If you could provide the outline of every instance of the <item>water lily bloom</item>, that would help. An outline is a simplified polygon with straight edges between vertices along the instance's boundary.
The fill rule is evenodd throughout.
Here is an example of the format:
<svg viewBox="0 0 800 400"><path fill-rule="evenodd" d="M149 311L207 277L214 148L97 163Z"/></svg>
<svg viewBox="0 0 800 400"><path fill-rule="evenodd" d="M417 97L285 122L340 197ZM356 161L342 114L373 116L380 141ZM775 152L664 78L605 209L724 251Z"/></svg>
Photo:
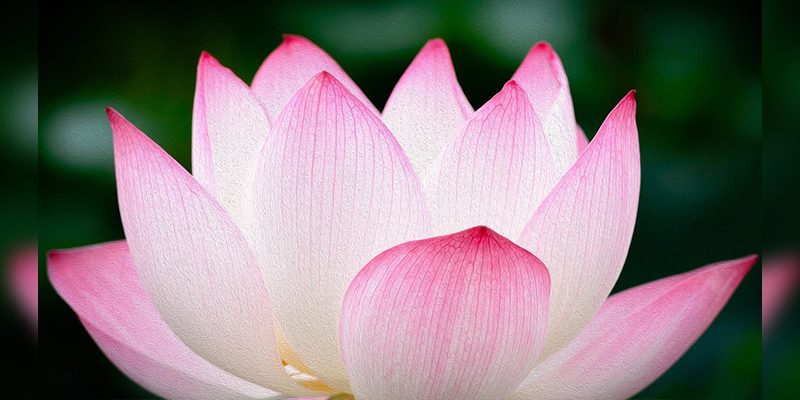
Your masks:
<svg viewBox="0 0 800 400"><path fill-rule="evenodd" d="M632 236L639 195L640 169L634 93L629 93L615 106L590 143L576 124L566 76L558 56L547 43L536 44L499 93L475 112L458 84L446 45L438 38L427 43L402 76L381 113L332 58L305 38L289 36L264 62L249 86L206 52L199 60L192 130L192 175L115 110L107 111L114 136L117 188L126 240L48 254L49 278L108 357L125 373L150 391L168 398L240 398L327 397L367 399L589 399L630 397L656 379L690 347L718 314L756 259L752 256L716 264L609 295L621 271Z"/></svg>

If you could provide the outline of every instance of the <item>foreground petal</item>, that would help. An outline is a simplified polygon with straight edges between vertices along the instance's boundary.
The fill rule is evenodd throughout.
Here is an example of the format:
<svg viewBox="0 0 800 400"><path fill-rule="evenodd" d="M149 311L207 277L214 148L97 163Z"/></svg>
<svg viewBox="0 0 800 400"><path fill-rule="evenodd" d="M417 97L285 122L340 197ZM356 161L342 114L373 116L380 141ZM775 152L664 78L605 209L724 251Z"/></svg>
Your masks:
<svg viewBox="0 0 800 400"><path fill-rule="evenodd" d="M439 159L436 176L432 177L433 183L429 192L432 196L432 212L437 233L455 232L475 225L486 225L507 237L518 237L525 225L556 181L547 140L524 91L513 81L509 81L501 91L471 116L460 132L452 138Z"/></svg>
<svg viewBox="0 0 800 400"><path fill-rule="evenodd" d="M335 77L351 93L372 112L377 115L379 113L366 96L339 65L326 53L309 40L303 37L295 35L285 35L282 44L269 55L262 64L255 76L252 85L253 92L260 101L269 116L274 119L284 107L307 81L322 71L326 71Z"/></svg>
<svg viewBox="0 0 800 400"><path fill-rule="evenodd" d="M444 41L440 39L433 39L425 45L402 76L388 99L382 115L383 121L403 147L418 175L423 178L427 177L434 161L447 143L473 111L457 80L448 49Z"/></svg>
<svg viewBox="0 0 800 400"><path fill-rule="evenodd" d="M549 354L570 341L592 317L605 300L617 280L627 254L634 226L638 202L640 178L639 152L635 114L636 104L632 91L612 110L595 137L572 167L547 197L523 231L519 243L542 260L549 269L552 280L551 314L545 353Z"/></svg>
<svg viewBox="0 0 800 400"><path fill-rule="evenodd" d="M264 275L272 294L280 324L286 339L303 361L326 384L344 392L349 388L339 352L337 338L339 306L347 286L360 267L381 251L427 232L429 221L420 184L401 148L378 118L329 73L323 72L312 79L285 108L277 119L260 157L248 206L252 240L259 254Z"/></svg>
<svg viewBox="0 0 800 400"><path fill-rule="evenodd" d="M50 252L48 259L48 275L56 291L71 306L102 350L117 367L139 384L155 394L170 399L247 399L279 398L280 394L238 378L214 366L190 350L170 329L162 319L140 282L132 259L125 242L120 241L83 248Z"/></svg>
<svg viewBox="0 0 800 400"><path fill-rule="evenodd" d="M130 250L144 285L164 319L180 338L196 352L218 366L242 378L285 393L306 394L285 374L276 346L272 306L254 257L240 232L223 208L175 160L115 111L109 110L109 119L113 130L118 194L123 225Z"/></svg>
<svg viewBox="0 0 800 400"><path fill-rule="evenodd" d="M454 234L405 243L384 252L369 262L356 276L348 289L342 305L340 332L341 347L355 396L359 399L498 399L510 393L526 376L539 356L545 335L549 290L549 277L546 268L536 257L486 227L477 227Z"/></svg>
<svg viewBox="0 0 800 400"><path fill-rule="evenodd" d="M193 140L192 155L194 177L211 193L214 194L221 205L235 217L240 215L241 199L243 195L245 179L259 147L263 142L269 128L269 122L266 115L246 84L209 54L205 52L201 55L198 67L192 131Z"/></svg>
<svg viewBox="0 0 800 400"><path fill-rule="evenodd" d="M610 297L589 325L569 345L538 365L511 398L515 400L540 399L624 399L633 396L654 381L678 360L710 325L756 260L755 255L739 259L717 263L690 272L662 279L621 292Z"/></svg>
<svg viewBox="0 0 800 400"><path fill-rule="evenodd" d="M565 172L577 158L578 154L575 135L576 126L573 107L567 79L563 66L558 56L550 45L545 42L540 42L533 46L511 79L516 80L526 91L548 138L555 166L555 171L559 176Z"/></svg>

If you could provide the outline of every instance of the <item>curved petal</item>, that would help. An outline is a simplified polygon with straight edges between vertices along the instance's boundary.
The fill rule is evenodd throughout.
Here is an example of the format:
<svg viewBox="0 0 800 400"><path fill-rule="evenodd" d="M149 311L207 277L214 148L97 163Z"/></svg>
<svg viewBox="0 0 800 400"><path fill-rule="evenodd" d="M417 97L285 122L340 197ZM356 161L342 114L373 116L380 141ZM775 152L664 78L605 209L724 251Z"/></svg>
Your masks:
<svg viewBox="0 0 800 400"><path fill-rule="evenodd" d="M220 204L235 218L239 217L245 179L260 146L263 142L269 129L269 120L258 102L252 94L249 87L208 53L202 52L198 67L192 131L193 141L193 175L210 193L214 194Z"/></svg>
<svg viewBox="0 0 800 400"><path fill-rule="evenodd" d="M437 233L448 233L479 225L486 225L507 237L518 237L526 223L534 213L542 200L554 185L557 178L553 172L552 161L547 141L524 91L513 81L509 81L501 91L470 117L463 129L448 144L438 161L438 172L429 191L432 196L432 212Z"/></svg>
<svg viewBox="0 0 800 400"><path fill-rule="evenodd" d="M361 90L349 77L343 69L325 52L305 37L294 35L284 35L283 43L267 57L257 72L251 86L254 94L259 100L270 117L274 119L298 91L313 77L322 71L326 71L332 75L370 111L377 115L378 111Z"/></svg>
<svg viewBox="0 0 800 400"><path fill-rule="evenodd" d="M18 250L14 253L11 259L8 274L10 289L13 299L30 325L38 335L38 247L34 244L29 247L25 247Z"/></svg>
<svg viewBox="0 0 800 400"><path fill-rule="evenodd" d="M275 302L277 315L286 339L307 366L327 385L346 392L349 388L337 344L338 313L342 297L350 280L366 262L381 251L398 243L421 236L428 231L429 218L420 184L401 148L378 118L329 73L322 72L308 82L276 119L271 134L262 150L248 202L249 220L253 223L249 234L260 256L262 268Z"/></svg>
<svg viewBox="0 0 800 400"><path fill-rule="evenodd" d="M546 267L534 256L507 239L485 227L477 227L454 234L405 243L384 252L369 262L356 276L347 291L342 306L340 329L341 347L356 399L498 399L512 392L532 368L542 350L545 333L549 292L549 278Z"/></svg>
<svg viewBox="0 0 800 400"><path fill-rule="evenodd" d="M575 134L575 120L573 106L566 74L559 58L549 43L540 42L533 46L511 79L516 80L526 91L548 138L555 166L555 171L559 177L574 163L578 156Z"/></svg>
<svg viewBox="0 0 800 400"><path fill-rule="evenodd" d="M617 280L627 254L634 226L638 202L640 179L639 151L636 125L634 92L630 92L611 112L594 138L577 161L546 198L524 230L518 243L539 257L548 267L552 280L551 314L545 353L550 354L570 341L592 317L605 300Z"/></svg>
<svg viewBox="0 0 800 400"><path fill-rule="evenodd" d="M576 138L577 149L579 156L588 145L589 144L589 140L585 133L581 128L581 127L576 125L576 132L575 130Z"/></svg>
<svg viewBox="0 0 800 400"><path fill-rule="evenodd" d="M126 243L119 241L82 248L50 252L48 256L48 275L56 291L70 305L102 350L117 367L139 384L155 394L170 399L248 399L281 398L279 394L238 378L214 366L193 352L174 334L163 320L141 284Z"/></svg>
<svg viewBox="0 0 800 400"><path fill-rule="evenodd" d="M540 399L623 399L631 397L649 385L678 360L710 325L756 260L755 255L739 259L717 263L690 272L662 279L621 292L610 297L589 325L567 346L537 366L511 398L515 400Z"/></svg>
<svg viewBox="0 0 800 400"><path fill-rule="evenodd" d="M447 46L441 38L428 41L402 76L388 99L382 115L383 121L403 147L418 175L423 178L427 177L436 158L473 110L458 83Z"/></svg>
<svg viewBox="0 0 800 400"><path fill-rule="evenodd" d="M131 252L144 286L166 322L189 347L216 365L242 378L284 393L304 394L309 392L293 382L283 370L274 335L274 319L271 302L254 257L240 232L223 208L175 160L115 111L109 109L109 119L113 130L118 194L123 225Z"/></svg>

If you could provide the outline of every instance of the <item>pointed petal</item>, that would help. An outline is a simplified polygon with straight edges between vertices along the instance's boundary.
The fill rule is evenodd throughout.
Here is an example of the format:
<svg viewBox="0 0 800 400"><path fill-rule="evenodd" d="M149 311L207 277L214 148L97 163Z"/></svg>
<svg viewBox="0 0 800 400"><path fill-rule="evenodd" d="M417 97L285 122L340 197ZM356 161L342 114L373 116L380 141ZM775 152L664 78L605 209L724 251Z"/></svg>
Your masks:
<svg viewBox="0 0 800 400"><path fill-rule="evenodd" d="M581 127L576 125L576 140L578 155L582 153L589 144L589 140L585 133L581 128Z"/></svg>
<svg viewBox="0 0 800 400"><path fill-rule="evenodd" d="M418 175L424 178L428 176L433 162L473 110L458 83L447 46L442 39L433 39L425 45L399 80L387 102L383 112L383 121L405 150Z"/></svg>
<svg viewBox="0 0 800 400"><path fill-rule="evenodd" d="M273 295L280 324L286 339L303 361L327 385L343 391L349 388L337 344L338 313L344 291L361 266L382 250L428 232L429 221L420 184L401 148L378 118L329 73L323 72L314 77L281 112L260 157L249 202L249 220L253 222L250 235L259 254L265 278Z"/></svg>
<svg viewBox="0 0 800 400"><path fill-rule="evenodd" d="M193 175L217 198L219 202L235 219L239 218L245 180L258 149L263 142L269 129L269 120L258 102L252 94L249 87L208 53L204 52L199 59L193 125Z"/></svg>
<svg viewBox="0 0 800 400"><path fill-rule="evenodd" d="M384 252L369 262L352 281L343 302L340 329L341 347L356 399L500 399L512 392L533 367L543 346L546 324L549 290L549 278L546 267L533 255L486 227L477 227L454 234L405 243Z"/></svg>
<svg viewBox="0 0 800 400"><path fill-rule="evenodd" d="M575 139L575 122L573 106L566 74L560 59L548 42L540 42L533 46L511 79L516 80L526 91L548 138L555 165L556 173L560 176L570 167L577 158L578 154Z"/></svg>
<svg viewBox="0 0 800 400"><path fill-rule="evenodd" d="M465 126L448 144L438 161L438 171L434 183L428 192L432 194L432 212L437 233L453 232L477 225L486 225L507 237L518 237L526 223L534 213L537 207L556 182L548 145L525 92L513 81L509 81L500 92L470 117Z"/></svg>
<svg viewBox="0 0 800 400"><path fill-rule="evenodd" d="M280 394L233 376L205 360L193 352L174 334L163 320L141 284L126 243L120 241L76 249L49 252L48 261L48 275L56 291L72 308L100 347L116 366L132 379L155 394L172 399L247 399L279 398Z"/></svg>
<svg viewBox="0 0 800 400"><path fill-rule="evenodd" d="M511 398L515 400L532 399L619 399L630 398L654 381L678 360L710 325L756 260L755 255L739 259L717 263L690 272L662 279L621 292L610 297L589 325L568 346L538 365Z"/></svg>
<svg viewBox="0 0 800 400"><path fill-rule="evenodd" d="M292 98L305 84L310 79L322 71L326 71L335 77L351 93L373 113L380 114L366 96L339 65L325 52L305 37L294 35L285 35L282 44L267 57L257 72L252 84L252 90L263 106L269 116L274 119Z"/></svg>
<svg viewBox="0 0 800 400"><path fill-rule="evenodd" d="M285 393L307 394L287 376L282 367L274 336L274 319L268 293L259 272L257 264L242 235L223 208L173 159L129 122L113 110L109 110L109 119L113 130L118 194L123 225L130 249L144 286L166 322L189 347L216 365L242 378Z"/></svg>
<svg viewBox="0 0 800 400"><path fill-rule="evenodd" d="M634 226L638 202L640 178L639 152L635 114L636 104L632 91L611 111L595 137L576 162L546 198L524 230L518 243L539 257L549 269L552 280L552 290L550 324L545 354L549 354L568 343L592 317L605 300L617 280L627 254Z"/></svg>

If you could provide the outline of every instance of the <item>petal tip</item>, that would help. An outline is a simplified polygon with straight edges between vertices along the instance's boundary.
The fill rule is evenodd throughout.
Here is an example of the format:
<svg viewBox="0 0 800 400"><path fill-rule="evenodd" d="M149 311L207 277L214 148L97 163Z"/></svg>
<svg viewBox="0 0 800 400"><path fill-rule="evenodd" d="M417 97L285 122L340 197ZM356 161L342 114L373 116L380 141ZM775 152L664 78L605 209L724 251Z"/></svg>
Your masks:
<svg viewBox="0 0 800 400"><path fill-rule="evenodd" d="M441 38L437 38L439 37L428 40L423 48L425 50L438 51L445 50L445 52L448 48L445 41Z"/></svg>
<svg viewBox="0 0 800 400"><path fill-rule="evenodd" d="M735 265L740 269L742 275L746 275L754 266L757 262L760 257L756 254L751 254L740 258L734 261Z"/></svg>
<svg viewBox="0 0 800 400"><path fill-rule="evenodd" d="M635 118L636 108L637 104L636 99L636 90L630 90L618 103L610 114L621 113L630 115Z"/></svg>
<svg viewBox="0 0 800 400"><path fill-rule="evenodd" d="M297 44L302 44L309 43L310 40L303 36L289 33L285 33L281 36L283 40L281 46L289 46Z"/></svg>
<svg viewBox="0 0 800 400"><path fill-rule="evenodd" d="M449 50L444 40L440 38L435 38L428 41L418 53L409 68L411 68L415 65L425 65L432 66L435 68L443 68L453 70L452 63Z"/></svg>
<svg viewBox="0 0 800 400"><path fill-rule="evenodd" d="M327 90L333 90L338 89L345 93L351 94L342 83L332 74L326 70L323 70L315 75L309 82L309 85L313 85L315 84L320 86L320 90L326 91Z"/></svg>
<svg viewBox="0 0 800 400"><path fill-rule="evenodd" d="M567 79L560 59L552 45L549 42L541 41L533 45L525 57L520 67L522 70L529 69L535 74L545 74L550 76L559 86L557 87L563 87L567 85Z"/></svg>
<svg viewBox="0 0 800 400"><path fill-rule="evenodd" d="M220 65L219 61L212 55L208 51L204 50L201 53L199 60L199 64L202 66L207 65Z"/></svg>
<svg viewBox="0 0 800 400"><path fill-rule="evenodd" d="M482 109L487 105L492 104L500 104L520 102L528 102L527 92L524 89L516 80L512 79L505 83L502 89L488 102L486 104Z"/></svg>
<svg viewBox="0 0 800 400"><path fill-rule="evenodd" d="M548 42L546 41L538 41L532 48L532 50L539 52L545 52L550 54L551 55L555 53L553 46Z"/></svg>
<svg viewBox="0 0 800 400"><path fill-rule="evenodd" d="M512 79L508 81L507 81L501 90L501 94L503 92L509 91L514 92L519 91L524 93L524 90L519 84L516 80Z"/></svg>
<svg viewBox="0 0 800 400"><path fill-rule="evenodd" d="M50 250L46 252L46 263L49 269L61 258L63 257L63 252L60 250Z"/></svg>
<svg viewBox="0 0 800 400"><path fill-rule="evenodd" d="M479 237L485 237L490 236L499 235L490 228L484 225L479 225L472 228L467 229L466 231L470 236Z"/></svg>
<svg viewBox="0 0 800 400"><path fill-rule="evenodd" d="M126 123L127 121L117 110L112 107L106 107L105 110L107 117L112 128L112 134L116 137L120 130L116 129L118 125Z"/></svg>
<svg viewBox="0 0 800 400"><path fill-rule="evenodd" d="M339 82L331 73L326 70L322 70L313 77L312 77L311 81L316 83L317 82L323 85L334 84Z"/></svg>

